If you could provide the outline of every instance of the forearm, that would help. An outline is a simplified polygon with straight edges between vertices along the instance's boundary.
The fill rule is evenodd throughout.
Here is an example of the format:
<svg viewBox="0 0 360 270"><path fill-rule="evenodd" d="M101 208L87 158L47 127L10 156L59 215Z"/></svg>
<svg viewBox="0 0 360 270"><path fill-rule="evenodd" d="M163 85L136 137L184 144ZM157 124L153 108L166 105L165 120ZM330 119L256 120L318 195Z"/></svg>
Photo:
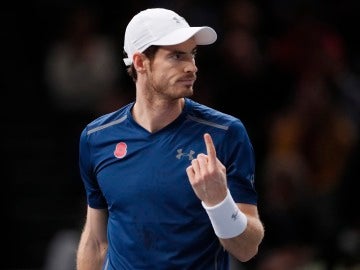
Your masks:
<svg viewBox="0 0 360 270"><path fill-rule="evenodd" d="M91 238L88 232L84 231L81 236L77 252L77 260L76 262L77 270L101 270L103 266L106 255L107 249L107 244L105 243L101 244L97 243L94 239Z"/></svg>
<svg viewBox="0 0 360 270"><path fill-rule="evenodd" d="M233 199L229 190L224 200L213 206L208 206L203 202L203 206L207 212L213 227L215 234L217 235L225 249L241 261L248 261L257 254L259 246L264 236L264 229L259 217L256 205L242 204L236 204Z"/></svg>
<svg viewBox="0 0 360 270"><path fill-rule="evenodd" d="M254 257L258 253L258 248L264 236L264 229L262 224L258 218L247 215L247 226L244 232L237 236L232 238L225 239L219 238L224 248L235 257L239 260L243 262L247 261Z"/></svg>

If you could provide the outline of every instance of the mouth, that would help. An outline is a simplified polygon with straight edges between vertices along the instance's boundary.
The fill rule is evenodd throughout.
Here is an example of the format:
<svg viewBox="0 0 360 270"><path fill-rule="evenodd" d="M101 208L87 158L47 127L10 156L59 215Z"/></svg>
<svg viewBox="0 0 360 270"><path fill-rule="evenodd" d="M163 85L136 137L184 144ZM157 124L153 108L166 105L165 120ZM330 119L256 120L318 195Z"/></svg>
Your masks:
<svg viewBox="0 0 360 270"><path fill-rule="evenodd" d="M179 80L178 82L184 85L189 87L193 86L196 80L196 77L192 77L190 78L184 78Z"/></svg>

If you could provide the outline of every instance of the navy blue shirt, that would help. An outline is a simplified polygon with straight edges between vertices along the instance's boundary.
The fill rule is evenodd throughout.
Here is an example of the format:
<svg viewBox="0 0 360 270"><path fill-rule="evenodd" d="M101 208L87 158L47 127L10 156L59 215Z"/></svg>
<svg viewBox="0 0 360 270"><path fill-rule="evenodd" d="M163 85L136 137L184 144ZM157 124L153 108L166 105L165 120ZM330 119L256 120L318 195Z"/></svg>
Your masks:
<svg viewBox="0 0 360 270"><path fill-rule="evenodd" d="M223 249L213 230L210 220L191 186L185 170L199 153L207 153L203 137L204 133L209 133L213 139L218 159L226 166L228 186L234 199L238 203L257 204L257 194L254 187L255 160L253 149L245 128L240 120L234 117L220 112L186 98L183 111L179 117L169 125L154 133L149 132L135 122L131 114L133 102L116 111L98 118L86 126L80 137L80 170L86 191L88 206L98 209L106 208L109 212L108 229L108 255L103 269L193 269L229 269L229 254Z"/></svg>

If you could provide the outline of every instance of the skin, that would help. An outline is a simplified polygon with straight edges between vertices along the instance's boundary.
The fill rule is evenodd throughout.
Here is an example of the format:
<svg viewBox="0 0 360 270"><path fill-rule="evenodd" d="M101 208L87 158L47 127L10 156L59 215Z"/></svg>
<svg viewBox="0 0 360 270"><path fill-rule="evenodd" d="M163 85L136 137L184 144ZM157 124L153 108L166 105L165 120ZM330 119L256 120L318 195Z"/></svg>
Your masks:
<svg viewBox="0 0 360 270"><path fill-rule="evenodd" d="M208 134L204 134L204 139L206 146L207 154L199 154L196 159L192 160L192 163L186 170L189 180L196 195L208 206L213 206L223 201L227 194L227 184L226 169L216 156L216 151L211 136ZM227 250L239 260L243 262L248 261L257 254L259 246L264 236L264 229L259 217L258 211L256 206L248 204L244 204L238 203L237 205L242 212L247 216L247 226L244 232L237 237L226 239L218 238L226 250Z"/></svg>
<svg viewBox="0 0 360 270"><path fill-rule="evenodd" d="M193 86L196 79L197 68L195 63L196 43L192 38L185 42L177 45L160 47L152 61L141 53L135 53L133 57L133 63L138 75L136 86L136 100L132 112L133 117L137 123L150 132L155 132L169 124L179 116L184 106L184 97L189 97L193 95ZM217 158L214 144L209 134L204 134L204 142L208 153L199 154L186 170L190 183L197 197L209 206L213 206L221 202L226 197L227 187L226 168ZM107 211L88 207L85 225L81 237L77 254L77 270L84 270L101 269L107 250L106 228L107 222ZM248 217L247 227L243 233L233 238L220 240L225 249L241 261L247 261L256 255L260 244L264 236L264 229L259 217L257 207L253 205L243 204L238 204L239 209Z"/></svg>

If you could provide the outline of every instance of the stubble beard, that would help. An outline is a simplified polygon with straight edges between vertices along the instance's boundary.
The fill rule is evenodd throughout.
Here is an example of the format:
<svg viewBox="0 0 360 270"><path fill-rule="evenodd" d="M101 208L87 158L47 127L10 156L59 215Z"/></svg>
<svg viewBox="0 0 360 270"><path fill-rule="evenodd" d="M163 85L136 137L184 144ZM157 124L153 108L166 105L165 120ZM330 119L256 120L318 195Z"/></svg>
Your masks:
<svg viewBox="0 0 360 270"><path fill-rule="evenodd" d="M193 86L187 86L176 84L178 83L172 84L157 84L153 82L155 81L150 81L148 87L157 95L166 97L172 100L175 100L180 98L189 97L193 96L194 92Z"/></svg>

